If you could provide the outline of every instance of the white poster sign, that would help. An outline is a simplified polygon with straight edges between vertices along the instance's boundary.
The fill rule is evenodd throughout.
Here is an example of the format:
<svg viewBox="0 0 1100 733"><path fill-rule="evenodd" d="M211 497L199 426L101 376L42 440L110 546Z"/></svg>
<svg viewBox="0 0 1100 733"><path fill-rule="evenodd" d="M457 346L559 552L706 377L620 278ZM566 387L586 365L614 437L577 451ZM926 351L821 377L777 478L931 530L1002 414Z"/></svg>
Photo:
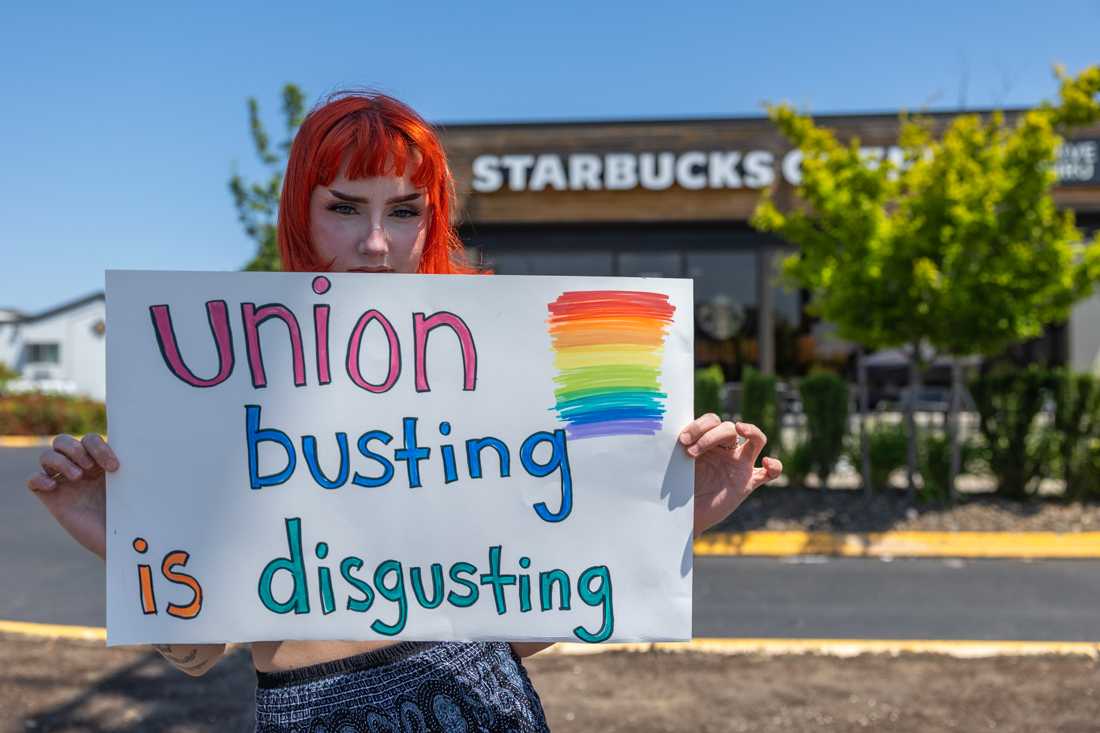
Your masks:
<svg viewBox="0 0 1100 733"><path fill-rule="evenodd" d="M109 644L233 642L300 639L676 640L691 638L693 466L675 439L692 417L693 297L690 279L110 271L107 275L108 425L121 468L108 479L107 619Z"/></svg>

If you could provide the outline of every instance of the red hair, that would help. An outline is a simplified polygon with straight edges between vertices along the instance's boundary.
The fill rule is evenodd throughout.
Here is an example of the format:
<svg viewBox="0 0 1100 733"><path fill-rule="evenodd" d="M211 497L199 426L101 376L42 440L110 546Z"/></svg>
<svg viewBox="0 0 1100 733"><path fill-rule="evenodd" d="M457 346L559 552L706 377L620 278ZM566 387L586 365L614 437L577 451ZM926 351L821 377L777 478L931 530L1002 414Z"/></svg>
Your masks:
<svg viewBox="0 0 1100 733"><path fill-rule="evenodd" d="M408 166L415 166L410 178L417 187L425 190L431 213L418 272L441 274L468 273L477 271L466 262L463 246L450 219L455 199L453 178L448 167L443 147L431 126L407 105L387 95L364 92L345 92L331 96L307 115L295 137L290 152L280 202L277 236L283 269L287 271L325 271L329 266L317 257L310 239L310 200L315 186L331 184L346 163L345 177L355 179L393 174L402 177Z"/></svg>

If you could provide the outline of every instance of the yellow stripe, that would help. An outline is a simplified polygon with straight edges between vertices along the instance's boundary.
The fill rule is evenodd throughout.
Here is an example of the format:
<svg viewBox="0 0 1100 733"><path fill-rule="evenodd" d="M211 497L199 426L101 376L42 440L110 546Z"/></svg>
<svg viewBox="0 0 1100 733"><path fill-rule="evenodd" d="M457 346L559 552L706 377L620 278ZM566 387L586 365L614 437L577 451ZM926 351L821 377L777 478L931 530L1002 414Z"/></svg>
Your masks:
<svg viewBox="0 0 1100 733"><path fill-rule="evenodd" d="M56 639L73 639L106 641L106 629L98 627L72 626L0 620L0 633Z"/></svg>
<svg viewBox="0 0 1100 733"><path fill-rule="evenodd" d="M651 642L591 644L573 643L557 643L546 652L552 654L577 655L616 651L686 651L717 654L747 654L770 655L820 654L843 657L865 654L892 654L915 653L938 654L964 658L1007 656L1053 655L1074 655L1100 659L1100 642L1031 641L844 639L724 638L700 638L685 642ZM44 638L106 641L106 629L97 627L69 626L0 620L0 633Z"/></svg>
<svg viewBox="0 0 1100 733"><path fill-rule="evenodd" d="M651 348L632 351L617 348L598 351L590 351L577 353L572 350L560 350L556 352L553 362L554 367L559 370L584 368L589 367L602 367L625 366L659 368L662 363L662 355Z"/></svg>
<svg viewBox="0 0 1100 733"><path fill-rule="evenodd" d="M913 532L845 533L768 531L753 531L742 533L718 533L706 534L696 540L694 546L695 554L705 556L775 556L824 555L840 557L943 557L978 558L1100 558L1100 532Z"/></svg>
<svg viewBox="0 0 1100 733"><path fill-rule="evenodd" d="M939 654L962 658L1049 655L1070 655L1100 659L1100 642L1044 642L974 641L969 639L908 639L831 638L695 638L688 642L647 642L596 644L560 643L548 648L548 654L578 655L611 652L696 652L706 654L754 654L768 656L802 654L820 654L838 657L849 657L864 654ZM104 642L107 638L107 629L94 626L64 626L0 620L0 633L49 638L82 639L86 641Z"/></svg>
<svg viewBox="0 0 1100 733"><path fill-rule="evenodd" d="M48 446L52 443L52 436L33 436L11 435L9 436L0 436L0 448L18 448Z"/></svg>
<svg viewBox="0 0 1100 733"><path fill-rule="evenodd" d="M887 654L896 655L910 653L937 654L961 658L1046 655L1064 655L1085 656L1095 659L1100 658L1100 642L944 640L836 639L726 638L699 638L686 642L618 643L592 645L577 643L559 643L544 653L571 655L577 655L613 651L683 651L715 654L776 656L781 655L816 654L840 657L848 657L863 654Z"/></svg>

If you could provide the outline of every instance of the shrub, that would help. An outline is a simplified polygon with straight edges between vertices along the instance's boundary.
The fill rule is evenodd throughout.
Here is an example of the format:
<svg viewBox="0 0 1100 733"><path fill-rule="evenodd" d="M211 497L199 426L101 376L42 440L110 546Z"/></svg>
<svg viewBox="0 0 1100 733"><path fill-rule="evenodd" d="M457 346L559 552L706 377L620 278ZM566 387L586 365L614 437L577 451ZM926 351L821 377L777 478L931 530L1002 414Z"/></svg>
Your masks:
<svg viewBox="0 0 1100 733"><path fill-rule="evenodd" d="M872 486L876 489L888 488L890 474L907 464L907 450L908 444L907 433L902 425L879 425L868 431L867 436L870 456L871 472L870 478ZM861 470L862 458L859 440L859 435L854 435L847 456L857 470Z"/></svg>
<svg viewBox="0 0 1100 733"><path fill-rule="evenodd" d="M1051 443L1061 477L1065 481L1066 493L1073 498L1084 498L1090 494L1100 495L1100 380L1089 374L1074 374L1066 370L1056 370L1052 376L1052 394L1055 410Z"/></svg>
<svg viewBox="0 0 1100 733"><path fill-rule="evenodd" d="M928 433L922 441L920 455L920 470L922 478L922 487L919 493L919 498L928 502L945 502L951 498L950 481L951 444L948 436ZM960 445L960 472L972 472L981 455L979 446L974 440L961 440Z"/></svg>
<svg viewBox="0 0 1100 733"><path fill-rule="evenodd" d="M725 381L723 371L719 365L715 364L708 367L695 369L695 385L694 398L695 416L700 416L707 413L712 412L722 417L725 411L721 397L722 389Z"/></svg>
<svg viewBox="0 0 1100 733"><path fill-rule="evenodd" d="M1046 440L1033 429L1033 425L1051 385L1052 378L1050 372L1033 367L1024 370L1002 370L975 380L971 389L979 414L979 428L985 444L985 457L998 484L997 492L1012 498L1024 498L1037 485L1046 452Z"/></svg>
<svg viewBox="0 0 1100 733"><path fill-rule="evenodd" d="M777 381L775 376L762 374L752 368L746 368L744 375L741 419L760 428L769 439L764 451L764 455L774 455L780 440L780 432L778 408Z"/></svg>
<svg viewBox="0 0 1100 733"><path fill-rule="evenodd" d="M812 465L808 441L798 441L792 448L780 447L779 456L783 466L783 471L787 478L791 487L804 486L806 478L812 470Z"/></svg>
<svg viewBox="0 0 1100 733"><path fill-rule="evenodd" d="M93 432L106 433L106 409L103 403L85 398L31 392L0 397L0 434L15 435L52 435L63 433L78 435Z"/></svg>
<svg viewBox="0 0 1100 733"><path fill-rule="evenodd" d="M7 388L7 383L19 377L19 373L10 368L5 362L0 361L0 395L4 394Z"/></svg>
<svg viewBox="0 0 1100 733"><path fill-rule="evenodd" d="M843 453L848 424L849 391L847 383L837 375L829 372L819 372L808 376L801 381L799 390L807 420L807 440L811 464L825 488L829 476Z"/></svg>

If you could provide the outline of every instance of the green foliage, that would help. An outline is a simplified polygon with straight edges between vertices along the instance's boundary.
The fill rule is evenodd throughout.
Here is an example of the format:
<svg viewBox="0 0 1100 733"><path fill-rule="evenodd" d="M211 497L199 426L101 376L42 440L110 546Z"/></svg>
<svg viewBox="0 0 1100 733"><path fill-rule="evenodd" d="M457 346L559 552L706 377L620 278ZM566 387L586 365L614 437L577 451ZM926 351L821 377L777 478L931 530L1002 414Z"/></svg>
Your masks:
<svg viewBox="0 0 1100 733"><path fill-rule="evenodd" d="M1074 374L1066 370L1056 370L1052 376L1052 394L1055 411L1053 425L1053 451L1069 497L1080 499L1090 496L1100 496L1100 380L1090 374Z"/></svg>
<svg viewBox="0 0 1100 733"><path fill-rule="evenodd" d="M819 372L803 378L799 385L800 396L807 419L807 448L812 469L818 475L824 487L844 449L844 440L848 430L848 415L849 397L848 384L840 377L830 372Z"/></svg>
<svg viewBox="0 0 1100 733"><path fill-rule="evenodd" d="M106 433L106 410L104 404L90 399L32 392L0 397L0 435L53 435L64 433L79 435L91 432Z"/></svg>
<svg viewBox="0 0 1100 733"><path fill-rule="evenodd" d="M946 435L928 433L923 440L921 447L921 473L923 484L918 496L924 501L943 503L951 498L950 481L951 443ZM960 442L960 459L961 472L972 472L980 458L980 448L972 439Z"/></svg>
<svg viewBox="0 0 1100 733"><path fill-rule="evenodd" d="M0 394L2 394L6 391L7 383L19 377L19 373L10 368L5 362L0 361Z"/></svg>
<svg viewBox="0 0 1100 733"><path fill-rule="evenodd" d="M251 135L258 159L270 171L266 180L248 183L235 173L229 181L229 188L233 197L239 220L248 236L256 242L257 253L244 269L251 271L277 271L281 269L278 252L276 229L279 201L287 156L295 133L304 118L304 94L296 85L287 83L282 90L282 109L284 120L284 139L274 147L261 120L258 103L254 97L247 100Z"/></svg>
<svg viewBox="0 0 1100 733"><path fill-rule="evenodd" d="M699 416L712 412L722 417L725 412L721 397L721 391L725 381L723 371L719 365L715 364L708 367L695 369L695 388L694 397L695 415Z"/></svg>
<svg viewBox="0 0 1100 733"><path fill-rule="evenodd" d="M1011 498L1023 498L1035 489L1040 478L1047 450L1045 436L1033 427L1052 383L1050 372L1033 367L1025 370L1005 370L979 378L972 383L971 390L979 415L979 427L985 446L985 458L991 471L998 483L998 492Z"/></svg>
<svg viewBox="0 0 1100 733"><path fill-rule="evenodd" d="M903 425L877 425L867 433L871 470L871 485L877 490L888 488L890 475L897 469L905 466L907 461L907 436ZM846 454L849 460L856 467L861 466L862 458L858 434L852 436Z"/></svg>
<svg viewBox="0 0 1100 733"><path fill-rule="evenodd" d="M774 455L779 442L780 434L778 407L777 380L774 375L766 375L747 367L744 372L741 419L760 428L769 439L764 451L764 455Z"/></svg>
<svg viewBox="0 0 1100 733"><path fill-rule="evenodd" d="M805 485L806 478L813 469L809 441L801 440L790 448L782 447L779 452L779 457L783 465L783 471L791 487L800 487Z"/></svg>
<svg viewBox="0 0 1100 733"><path fill-rule="evenodd" d="M843 145L828 131L786 105L770 107L769 114L782 133L803 152L802 182L796 192L805 206L784 214L765 196L753 217L753 225L798 245L798 251L782 263L785 280L811 292L811 310L837 326L838 335L874 349L925 341L944 354L996 353L1012 343L1038 335L1046 323L1065 319L1073 302L1087 294L1100 276L1100 242L1083 245L1071 211L1058 211L1050 195L1056 149L1064 128L1100 120L1100 67L1091 67L1074 79L1061 75L1060 101L1022 114L1010 125L1002 114L957 116L936 140L931 121L903 116L899 142L904 159L868 162L856 138Z"/></svg>

